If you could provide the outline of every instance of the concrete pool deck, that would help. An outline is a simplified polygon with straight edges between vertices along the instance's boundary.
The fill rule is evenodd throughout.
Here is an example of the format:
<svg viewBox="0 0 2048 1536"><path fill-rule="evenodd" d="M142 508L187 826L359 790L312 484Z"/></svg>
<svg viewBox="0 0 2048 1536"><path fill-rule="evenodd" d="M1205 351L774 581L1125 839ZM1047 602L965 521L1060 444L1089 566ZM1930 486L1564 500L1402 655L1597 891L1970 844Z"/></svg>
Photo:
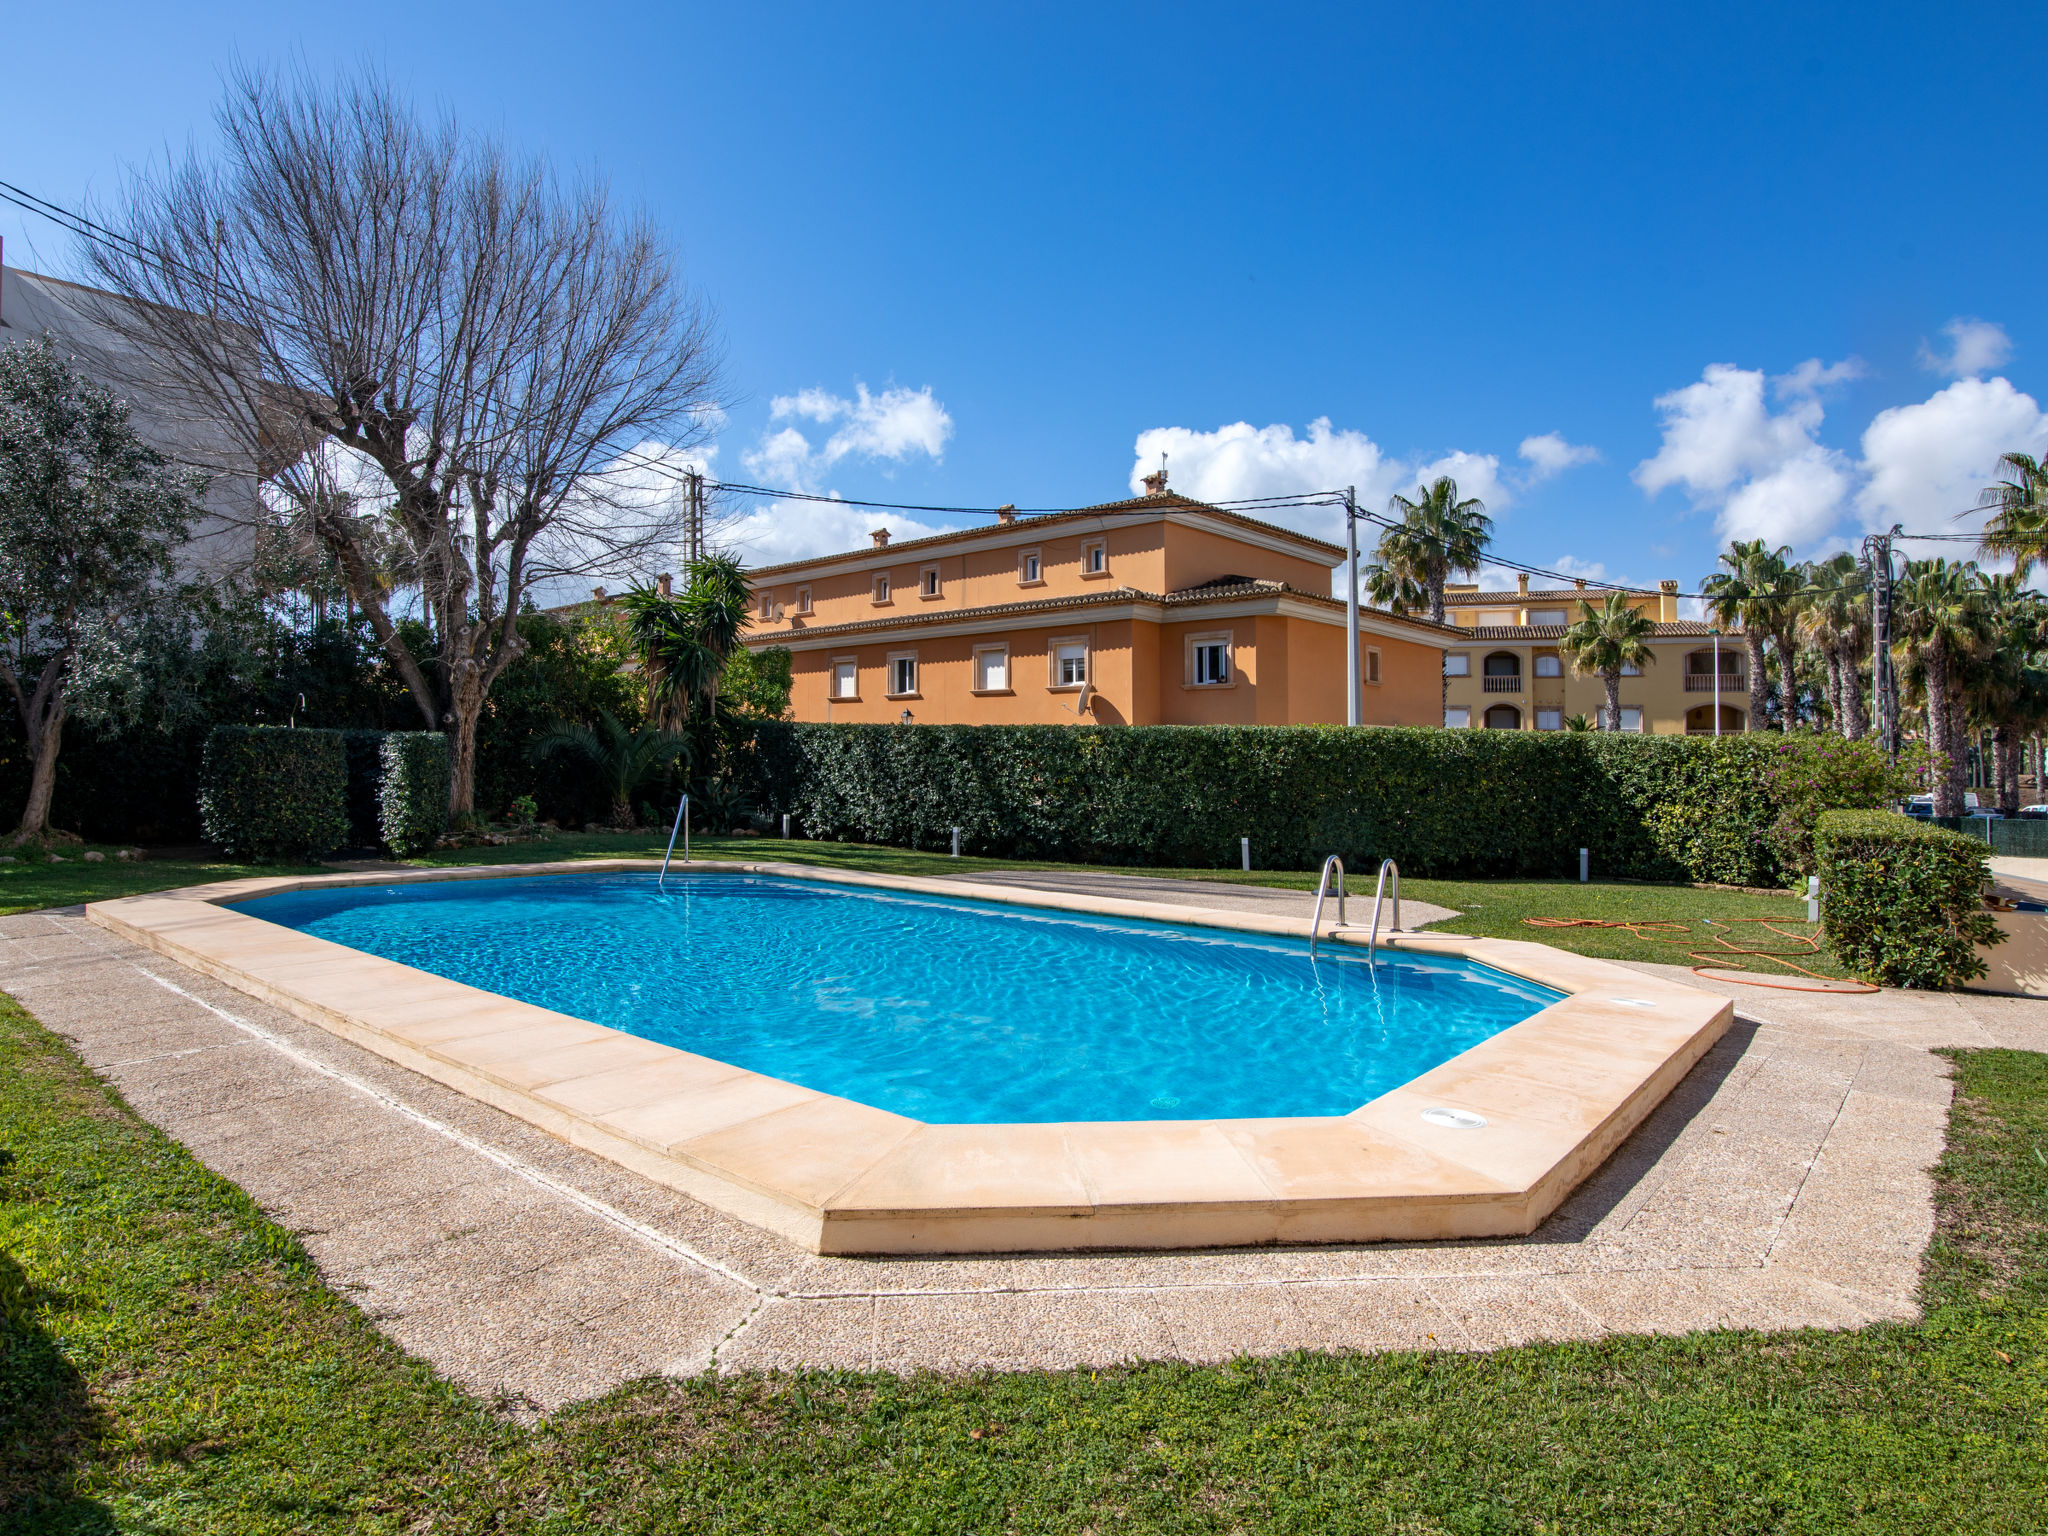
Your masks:
<svg viewBox="0 0 2048 1536"><path fill-rule="evenodd" d="M649 869L643 860L246 879L91 905L93 923L816 1253L889 1254L1157 1248L1510 1235L1528 1232L1627 1137L1728 1026L1732 1009L1713 993L1533 943L1409 932L1378 935L1383 950L1477 961L1563 992L1565 997L1346 1115L1295 1118L932 1125L457 983L250 916L231 903L290 890ZM697 879L766 874L879 893L960 896L1108 920L1170 921L1237 932L1307 937L1307 918L1200 909L1071 892L759 864L697 864ZM1361 924L1337 931L1326 916L1322 939L1332 949L1365 944Z"/></svg>
<svg viewBox="0 0 2048 1536"><path fill-rule="evenodd" d="M1527 1238L1163 1253L869 1259L817 1257L91 925L77 911L0 918L0 985L65 1040L134 1107L298 1235L331 1284L397 1343L461 1384L512 1409L548 1409L648 1374L807 1368L971 1370L1107 1366L1144 1358L1210 1361L1291 1350L1490 1349L1524 1342L1733 1327L1850 1327L1911 1316L1950 1091L1940 1046L2048 1049L2048 1002L1967 994L1805 995L1721 987L1740 1002L1736 1024L1608 1162Z"/></svg>

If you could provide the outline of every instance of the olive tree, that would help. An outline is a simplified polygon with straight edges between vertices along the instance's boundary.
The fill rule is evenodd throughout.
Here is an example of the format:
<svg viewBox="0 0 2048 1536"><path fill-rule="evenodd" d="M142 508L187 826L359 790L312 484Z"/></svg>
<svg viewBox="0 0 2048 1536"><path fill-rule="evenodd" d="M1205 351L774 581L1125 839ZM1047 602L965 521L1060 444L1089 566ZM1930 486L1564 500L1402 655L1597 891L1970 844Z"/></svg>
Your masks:
<svg viewBox="0 0 2048 1536"><path fill-rule="evenodd" d="M172 572L173 550L187 538L205 482L195 472L175 466L136 434L127 405L106 387L82 377L47 339L0 344L0 640L0 676L19 713L32 769L28 797L10 844L19 845L49 838L55 773L75 667L89 632L122 610L143 607Z"/></svg>
<svg viewBox="0 0 2048 1536"><path fill-rule="evenodd" d="M383 81L366 75L328 90L298 77L245 73L233 79L218 115L219 149L136 175L107 221L121 233L88 249L96 274L128 301L107 317L161 355L193 409L231 426L263 469L274 512L302 522L329 553L428 726L451 737L450 815L472 815L477 727L491 687L523 648L515 620L530 588L543 579L655 561L678 541L681 498L646 495L646 463L702 439L715 416L716 354L705 313L681 283L671 247L643 217L619 213L599 180L560 177L448 122L427 123ZM416 592L429 641L409 643L402 599Z"/></svg>

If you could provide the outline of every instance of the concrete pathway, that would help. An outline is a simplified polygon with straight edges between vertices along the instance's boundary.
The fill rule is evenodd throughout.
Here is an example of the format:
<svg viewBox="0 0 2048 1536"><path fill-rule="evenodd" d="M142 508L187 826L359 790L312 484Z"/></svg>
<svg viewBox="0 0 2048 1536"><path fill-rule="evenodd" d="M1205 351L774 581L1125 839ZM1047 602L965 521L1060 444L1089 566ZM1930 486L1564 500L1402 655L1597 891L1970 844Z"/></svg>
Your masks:
<svg viewBox="0 0 2048 1536"><path fill-rule="evenodd" d="M1848 1327L1912 1315L1919 1257L1932 1226L1928 1167L1939 1154L1950 1085L1932 1046L1997 1044L2048 1050L2048 1002L1905 992L1836 999L1741 988L1738 1024L1620 1152L1527 1240L1169 1253L867 1260L811 1256L93 927L74 912L0 918L0 984L67 1040L141 1112L298 1233L331 1282L402 1346L513 1411L546 1409L648 1373L783 1368L1028 1369L1168 1358L1210 1361L1296 1349L1491 1348L1532 1340L1723 1327Z"/></svg>
<svg viewBox="0 0 2048 1536"><path fill-rule="evenodd" d="M1227 911L1248 912L1307 919L1314 913L1315 893L1274 887L1127 874L1111 870L1061 871L983 871L942 878L987 885L999 885ZM1347 912L1349 925L1369 928L1372 921L1374 886L1369 876L1353 875ZM1417 928L1460 915L1455 910L1415 900L1402 900L1400 910L1402 927ZM1394 923L1393 901L1383 898L1382 924L1390 929ZM1334 923L1337 907L1334 894L1325 901L1324 920Z"/></svg>

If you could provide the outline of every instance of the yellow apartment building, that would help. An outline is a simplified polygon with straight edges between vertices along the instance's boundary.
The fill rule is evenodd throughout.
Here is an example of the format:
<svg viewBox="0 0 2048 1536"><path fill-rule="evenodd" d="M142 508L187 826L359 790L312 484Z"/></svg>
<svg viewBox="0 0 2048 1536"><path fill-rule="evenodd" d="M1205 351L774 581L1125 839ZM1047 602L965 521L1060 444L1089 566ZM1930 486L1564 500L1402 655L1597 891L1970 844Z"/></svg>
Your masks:
<svg viewBox="0 0 2048 1536"><path fill-rule="evenodd" d="M1345 605L1331 595L1331 572L1345 552L1331 543L1166 492L1162 482L1147 496L1035 517L1001 511L994 525L897 543L880 527L867 548L752 571L758 610L743 642L751 648L787 647L793 654L792 714L801 721L997 724L1342 724L1345 719ZM1364 608L1361 614L1360 663L1365 724L1439 724L1445 649L1460 637L1451 628Z"/></svg>
<svg viewBox="0 0 2048 1536"><path fill-rule="evenodd" d="M1532 590L1525 575L1514 590L1482 590L1475 584L1446 588L1446 614L1460 638L1445 649L1444 725L1453 728L1563 730L1568 717L1580 713L1597 723L1605 708L1605 685L1597 675L1576 675L1557 645L1566 628L1579 617L1581 603L1604 603L1606 592L1576 587ZM1714 735L1717 699L1722 733L1747 730L1749 677L1742 637L1716 633L1711 626L1677 618L1678 582L1666 579L1656 591L1630 592L1631 606L1657 619L1656 632L1649 642L1656 659L1652 664L1620 678L1621 730L1665 734Z"/></svg>

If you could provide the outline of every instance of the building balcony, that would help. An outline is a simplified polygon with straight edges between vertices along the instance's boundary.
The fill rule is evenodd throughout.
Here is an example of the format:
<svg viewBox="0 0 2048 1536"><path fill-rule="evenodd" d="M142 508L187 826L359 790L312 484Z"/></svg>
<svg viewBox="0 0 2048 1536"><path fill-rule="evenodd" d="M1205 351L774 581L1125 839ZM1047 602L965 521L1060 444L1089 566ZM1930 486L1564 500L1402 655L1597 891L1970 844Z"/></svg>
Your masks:
<svg viewBox="0 0 2048 1536"><path fill-rule="evenodd" d="M1684 678L1684 691L1688 693L1711 693L1715 691L1716 681L1713 673L1687 673ZM1725 672L1719 675L1721 692L1747 693L1746 674Z"/></svg>
<svg viewBox="0 0 2048 1536"><path fill-rule="evenodd" d="M1523 678L1518 674L1504 676L1490 675L1482 677L1482 691L1486 693L1519 693L1523 691Z"/></svg>

